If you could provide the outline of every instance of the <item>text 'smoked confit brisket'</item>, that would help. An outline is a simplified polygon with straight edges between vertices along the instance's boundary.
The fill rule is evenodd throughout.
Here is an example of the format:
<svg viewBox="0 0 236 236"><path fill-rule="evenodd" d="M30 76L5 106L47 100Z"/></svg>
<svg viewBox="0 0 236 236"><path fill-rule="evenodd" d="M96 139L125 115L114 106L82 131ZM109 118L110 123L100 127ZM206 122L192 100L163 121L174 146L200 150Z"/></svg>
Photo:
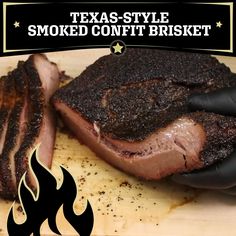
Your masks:
<svg viewBox="0 0 236 236"><path fill-rule="evenodd" d="M203 111L189 112L187 105L187 99L189 95L199 92L209 92L219 88L236 86L236 77L225 64L219 63L217 59L208 55L180 52L145 49L127 49L124 55L120 56L109 55L102 57L90 66L71 82L57 91L52 100L55 107L59 112L66 125L76 134L78 138L86 144L102 158L116 167L134 175L148 179L159 179L174 173L189 171L207 166L217 161L225 158L232 152L236 137L236 118L209 113Z"/></svg>
<svg viewBox="0 0 236 236"><path fill-rule="evenodd" d="M8 198L13 198L17 196L17 187L24 173L28 171L27 177L28 183L34 188L35 182L29 171L28 159L31 155L33 150L40 144L38 151L39 160L46 166L50 167L51 165L55 136L55 130L56 124L54 115L49 104L49 99L59 85L59 72L57 66L53 63L49 62L45 55L37 54L29 57L26 62L20 61L16 69L8 73L8 75L1 78L0 87L1 91L0 106L0 121L2 125L0 132L0 196Z"/></svg>

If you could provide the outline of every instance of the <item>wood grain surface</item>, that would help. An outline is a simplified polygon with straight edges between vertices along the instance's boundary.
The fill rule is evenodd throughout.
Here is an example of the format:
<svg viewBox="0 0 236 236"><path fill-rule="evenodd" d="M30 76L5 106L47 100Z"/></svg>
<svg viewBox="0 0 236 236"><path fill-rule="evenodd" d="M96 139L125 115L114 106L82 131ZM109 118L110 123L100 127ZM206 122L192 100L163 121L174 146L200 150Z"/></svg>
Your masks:
<svg viewBox="0 0 236 236"><path fill-rule="evenodd" d="M218 193L219 192L197 190L178 185L173 183L167 179L157 182L142 181L128 175L112 167L99 158L90 150L68 134L58 130L57 134L53 164L52 172L58 178L58 185L62 180L59 166L61 165L68 169L73 176L76 182L78 190L78 194L74 206L75 212L79 214L83 209L87 198L89 200L94 211L94 216L95 220L92 235L99 235L146 236L150 235L167 236L220 236L225 235L230 236L236 235L236 229L235 225L236 217L236 198ZM48 58L52 61L56 62L61 70L65 70L67 74L73 77L77 76L89 65L101 56L109 53L108 49L90 49L88 50L81 50L47 53ZM27 55L22 56L6 57L0 58L0 75L3 75L14 68L19 60L25 60ZM13 202L0 200L0 235L7 235L6 224L8 213ZM58 227L62 235L76 235L76 233L65 219L60 208L57 217ZM228 65L232 71L236 72L236 58L228 57L218 57L220 61ZM24 222L25 216L21 211L18 203L15 203L15 215L17 222ZM42 235L53 235L45 221L41 228Z"/></svg>

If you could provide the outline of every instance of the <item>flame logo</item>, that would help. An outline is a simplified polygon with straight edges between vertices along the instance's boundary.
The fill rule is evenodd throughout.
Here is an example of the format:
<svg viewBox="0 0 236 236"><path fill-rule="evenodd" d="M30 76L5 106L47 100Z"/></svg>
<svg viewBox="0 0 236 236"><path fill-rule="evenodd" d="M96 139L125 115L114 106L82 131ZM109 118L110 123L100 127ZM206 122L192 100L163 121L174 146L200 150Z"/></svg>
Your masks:
<svg viewBox="0 0 236 236"><path fill-rule="evenodd" d="M36 151L34 151L30 161L30 166L38 181L38 193L36 197L26 184L26 173L22 178L18 189L20 202L26 216L26 220L21 224L17 224L14 219L13 212L14 202L11 208L8 216L7 227L9 236L13 236L17 235L24 236L29 236L33 233L34 236L40 236L40 228L43 222L48 218L48 224L51 230L56 234L61 235L56 224L56 216L59 209L63 204L63 212L66 219L77 232L81 236L87 236L91 234L94 222L93 213L90 203L87 200L87 206L83 213L79 215L74 214L73 205L77 192L76 184L70 173L60 165L64 178L61 187L57 190L57 181L51 173L39 163L36 157Z"/></svg>

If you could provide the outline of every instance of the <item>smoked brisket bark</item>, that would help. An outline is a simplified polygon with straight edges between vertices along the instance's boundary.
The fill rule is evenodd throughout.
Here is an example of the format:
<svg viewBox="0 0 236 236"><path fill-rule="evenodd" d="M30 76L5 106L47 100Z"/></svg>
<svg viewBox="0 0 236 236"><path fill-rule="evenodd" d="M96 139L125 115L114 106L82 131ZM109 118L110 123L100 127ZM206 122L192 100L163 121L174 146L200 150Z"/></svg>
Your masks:
<svg viewBox="0 0 236 236"><path fill-rule="evenodd" d="M219 63L217 59L208 55L179 52L144 49L128 49L124 56L116 57L112 55L104 56L91 65L79 76L70 83L57 91L53 98L54 106L60 113L67 126L86 144L102 158L113 165L129 173L148 179L158 179L177 172L189 171L207 166L218 160L223 159L232 151L236 135L236 118L201 112L190 113L187 106L187 99L189 95L199 92L208 92L224 87L236 86L236 76L223 64ZM215 156L215 150L221 153Z"/></svg>
<svg viewBox="0 0 236 236"><path fill-rule="evenodd" d="M16 98L15 83L14 79L10 74L9 76L5 76L1 78L3 84L2 89L1 91L3 100L2 101L2 105L0 111L0 125L1 123L0 130L0 167L1 167L4 161L4 160L1 155L3 150L7 132L8 126L8 120L13 108L14 108ZM5 189L4 185L4 181L5 175L4 177L5 170L6 172L8 171L4 169L0 169L0 195L5 194L4 189Z"/></svg>
<svg viewBox="0 0 236 236"><path fill-rule="evenodd" d="M37 54L29 57L27 61L18 63L18 67L3 78L1 93L2 91L3 100L0 111L0 120L3 124L1 132L0 145L1 143L0 170L0 196L7 198L15 198L17 195L17 188L24 173L27 173L27 182L33 189L36 185L29 170L29 158L33 150L39 146L38 151L39 160L46 166L50 168L52 161L55 137L55 128L56 124L53 110L49 104L49 99L59 85L59 72L56 64L49 62L45 55Z"/></svg>
<svg viewBox="0 0 236 236"><path fill-rule="evenodd" d="M51 107L48 102L51 96L59 86L59 72L56 64L49 62L44 55L37 54L32 56L25 62L24 67L29 79L28 81L29 91L29 112L30 116L28 122L26 131L21 145L15 156L16 174L17 186L22 176L28 168L28 159L31 155L34 149L39 145L38 153L39 159L43 164L50 168L51 166L54 146L55 136L55 129L56 123L54 115ZM34 181L31 175L27 175L30 177L30 182L35 185Z"/></svg>
<svg viewBox="0 0 236 236"><path fill-rule="evenodd" d="M0 172L3 173L1 179L3 188L2 189L2 195L7 198L14 197L16 196L17 192L15 166L14 156L16 152L19 148L21 144L25 131L27 120L28 113L27 109L28 97L27 76L25 73L23 66L23 62L20 62L17 69L16 69L8 75L13 79L14 78L16 95L15 104L8 119L8 123L5 141L1 155L1 159Z"/></svg>

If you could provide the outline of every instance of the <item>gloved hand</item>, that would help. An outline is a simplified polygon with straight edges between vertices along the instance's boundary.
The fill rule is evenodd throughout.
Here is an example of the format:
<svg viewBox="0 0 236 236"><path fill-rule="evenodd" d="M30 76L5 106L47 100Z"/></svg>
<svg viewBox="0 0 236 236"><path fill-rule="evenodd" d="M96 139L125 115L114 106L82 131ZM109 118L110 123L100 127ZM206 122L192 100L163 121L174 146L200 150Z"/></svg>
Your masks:
<svg viewBox="0 0 236 236"><path fill-rule="evenodd" d="M202 170L199 170L188 173L174 175L172 178L175 182L186 185L198 188L213 189L219 190L232 195L236 195L236 149L229 157L222 161ZM190 109L195 110L203 110L216 113L227 115L236 116L236 88L226 88L205 94L200 94L189 97L189 105Z"/></svg>

